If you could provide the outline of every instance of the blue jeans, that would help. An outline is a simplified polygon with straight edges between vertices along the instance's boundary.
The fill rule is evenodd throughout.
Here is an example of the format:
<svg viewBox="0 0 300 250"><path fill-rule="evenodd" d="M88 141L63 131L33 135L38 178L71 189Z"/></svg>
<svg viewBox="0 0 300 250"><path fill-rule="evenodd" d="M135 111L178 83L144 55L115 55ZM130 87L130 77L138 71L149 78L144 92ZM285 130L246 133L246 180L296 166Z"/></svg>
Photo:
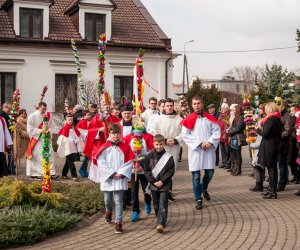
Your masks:
<svg viewBox="0 0 300 250"><path fill-rule="evenodd" d="M204 171L205 173L203 178L202 179L202 184L200 179L201 177L201 172L199 171L192 171L192 180L193 188L195 199L196 201L201 200L202 200L202 192L206 191L211 180L214 174L214 169L205 169Z"/></svg>
<svg viewBox="0 0 300 250"><path fill-rule="evenodd" d="M122 222L123 212L123 196L124 190L119 190L117 191L104 191L104 199L106 212L112 212L113 203L112 205L112 203L114 199L115 207L115 216L116 214L115 222L117 223Z"/></svg>
<svg viewBox="0 0 300 250"><path fill-rule="evenodd" d="M89 161L89 158L86 156L84 156L82 163L80 167L79 172L82 177L88 177L88 173L87 169Z"/></svg>

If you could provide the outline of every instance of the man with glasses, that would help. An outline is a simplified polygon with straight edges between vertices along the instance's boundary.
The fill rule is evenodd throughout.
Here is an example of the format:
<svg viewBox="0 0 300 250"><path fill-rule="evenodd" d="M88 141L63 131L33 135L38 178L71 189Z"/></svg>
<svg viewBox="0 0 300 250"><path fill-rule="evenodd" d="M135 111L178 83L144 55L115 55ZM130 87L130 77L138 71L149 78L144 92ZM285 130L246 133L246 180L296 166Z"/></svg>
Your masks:
<svg viewBox="0 0 300 250"><path fill-rule="evenodd" d="M145 125L147 126L151 116L156 115L154 114L158 114L157 105L157 99L155 97L151 97L149 100L149 108L144 111L144 112L141 116L144 120L145 121Z"/></svg>

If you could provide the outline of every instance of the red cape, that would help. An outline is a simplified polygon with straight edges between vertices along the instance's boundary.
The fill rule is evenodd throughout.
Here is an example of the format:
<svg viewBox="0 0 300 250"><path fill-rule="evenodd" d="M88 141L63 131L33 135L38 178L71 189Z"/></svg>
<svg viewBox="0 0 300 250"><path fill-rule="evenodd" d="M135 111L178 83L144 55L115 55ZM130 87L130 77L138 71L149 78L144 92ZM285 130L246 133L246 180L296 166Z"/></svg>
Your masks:
<svg viewBox="0 0 300 250"><path fill-rule="evenodd" d="M134 155L129 145L121 142L120 142L116 145L120 148L124 155L124 163L126 163L134 159ZM107 142L101 146L95 155L95 159L97 159L103 151L107 148L112 146L112 143L108 141L109 142Z"/></svg>
<svg viewBox="0 0 300 250"><path fill-rule="evenodd" d="M185 126L187 129L192 130L194 127L196 123L197 117L198 119L198 114L195 112L193 112L193 113L184 119L182 120L181 125ZM212 122L215 123L217 123L217 119L213 116L205 112L203 112L202 115Z"/></svg>
<svg viewBox="0 0 300 250"><path fill-rule="evenodd" d="M72 125L65 124L65 126L59 131L58 135L62 135L66 137L69 137L70 129L73 128L75 132L78 137L80 136L80 132L78 130L75 126L70 126Z"/></svg>
<svg viewBox="0 0 300 250"><path fill-rule="evenodd" d="M90 123L88 127L88 132L85 143L83 151L83 154L89 158L90 159L92 159L94 154L97 152L100 147L100 146L104 144L106 140L106 133L99 133L99 139L95 139L98 133L98 131L100 128L105 126L103 122L101 121L100 116L98 113L96 116L94 116Z"/></svg>
<svg viewBox="0 0 300 250"><path fill-rule="evenodd" d="M154 149L153 140L153 135L149 134L147 132L143 134L143 138L145 141L147 147L147 151L148 149L149 151ZM128 145L130 145L131 140L132 140L134 135L132 134L127 135L124 139L125 139L125 143Z"/></svg>
<svg viewBox="0 0 300 250"><path fill-rule="evenodd" d="M88 129L88 120L84 119L82 119L82 121L81 119L77 125L77 129L81 129L86 130Z"/></svg>

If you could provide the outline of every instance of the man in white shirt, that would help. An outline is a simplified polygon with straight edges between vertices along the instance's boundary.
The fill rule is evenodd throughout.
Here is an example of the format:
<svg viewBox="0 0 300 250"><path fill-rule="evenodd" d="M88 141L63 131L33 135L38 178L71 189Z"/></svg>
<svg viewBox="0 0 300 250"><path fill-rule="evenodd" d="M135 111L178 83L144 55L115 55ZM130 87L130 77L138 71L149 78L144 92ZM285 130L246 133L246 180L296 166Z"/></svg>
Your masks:
<svg viewBox="0 0 300 250"><path fill-rule="evenodd" d="M158 114L157 105L157 98L153 97L149 98L149 108L144 111L141 116L144 120L145 122L146 127L149 121L152 116Z"/></svg>

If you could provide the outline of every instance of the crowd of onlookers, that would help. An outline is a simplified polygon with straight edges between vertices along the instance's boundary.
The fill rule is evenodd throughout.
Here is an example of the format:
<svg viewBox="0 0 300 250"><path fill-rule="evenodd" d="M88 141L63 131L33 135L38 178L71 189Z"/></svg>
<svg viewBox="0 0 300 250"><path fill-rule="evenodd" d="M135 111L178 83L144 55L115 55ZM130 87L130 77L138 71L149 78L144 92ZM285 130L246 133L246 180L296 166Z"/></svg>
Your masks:
<svg viewBox="0 0 300 250"><path fill-rule="evenodd" d="M263 191L265 181L269 182L271 190L272 197L277 197L277 192L284 191L286 186L290 183L300 184L300 157L298 160L298 150L297 129L300 123L295 122L300 112L299 105L295 104L288 106L286 102L282 101L279 107L275 103L261 104L259 105L257 117L257 140L248 145L253 169L251 176L255 177L256 185L249 191ZM241 175L242 171L242 147L240 138L244 137L245 126L242 105L222 103L220 107L220 111L217 111L215 103L207 106L208 112L216 118L221 131L220 143L216 150L216 165L227 170L231 175L236 176ZM15 146L8 149L8 153L6 158L7 164L7 171L0 175L16 174L16 161L21 158L25 157L29 138L26 128L27 126L27 114L25 109L20 109L17 120L13 141ZM64 116L72 113L74 126L84 119L91 121L95 115L99 113L98 104L90 104L88 110L84 110L81 105L77 105L65 108ZM122 116L120 110L123 105L111 107L109 106L104 106L104 112L122 120ZM164 100L160 100L155 106L154 109L148 108L143 116L150 129L154 119L148 120L147 112L158 109L162 113L164 109ZM4 103L0 112L0 116L4 118L9 129L9 117L11 110L11 104ZM84 157L82 165L79 171L80 175L86 177L87 175L88 158ZM182 116L180 109L180 105L176 103L175 108L178 115ZM181 149L179 159L181 162L182 148ZM300 196L300 190L295 194Z"/></svg>

